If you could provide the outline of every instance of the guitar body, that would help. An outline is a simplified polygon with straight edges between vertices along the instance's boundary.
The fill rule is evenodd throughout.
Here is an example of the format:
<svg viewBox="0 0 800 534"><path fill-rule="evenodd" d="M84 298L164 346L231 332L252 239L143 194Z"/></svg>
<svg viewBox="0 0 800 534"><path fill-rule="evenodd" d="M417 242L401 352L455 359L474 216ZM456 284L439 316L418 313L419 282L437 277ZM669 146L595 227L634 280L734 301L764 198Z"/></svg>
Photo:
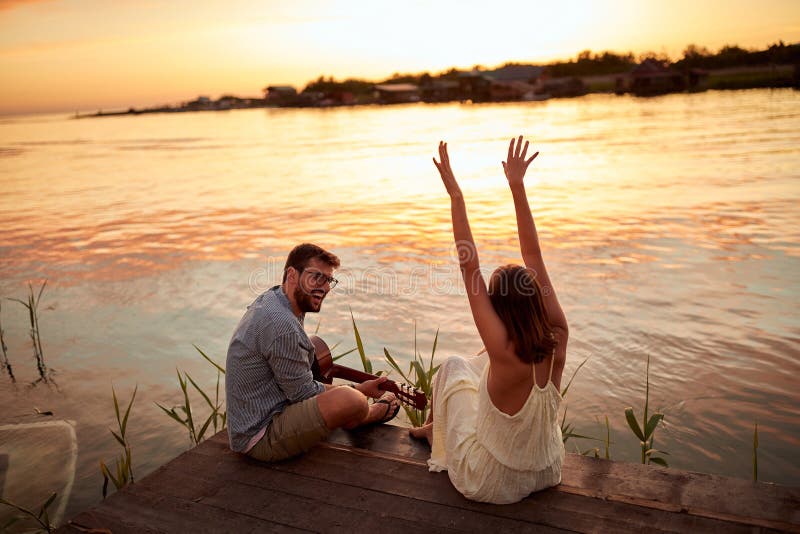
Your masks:
<svg viewBox="0 0 800 534"><path fill-rule="evenodd" d="M334 363L329 347L320 337L313 335L309 338L315 348L316 360L312 366L312 371L316 380L326 384L332 384L334 377L360 383L378 378L377 376L361 371L343 366ZM387 380L379 385L379 389L392 392L404 403L412 405L417 409L424 409L427 405L427 398L423 392L406 384L399 384L391 380Z"/></svg>

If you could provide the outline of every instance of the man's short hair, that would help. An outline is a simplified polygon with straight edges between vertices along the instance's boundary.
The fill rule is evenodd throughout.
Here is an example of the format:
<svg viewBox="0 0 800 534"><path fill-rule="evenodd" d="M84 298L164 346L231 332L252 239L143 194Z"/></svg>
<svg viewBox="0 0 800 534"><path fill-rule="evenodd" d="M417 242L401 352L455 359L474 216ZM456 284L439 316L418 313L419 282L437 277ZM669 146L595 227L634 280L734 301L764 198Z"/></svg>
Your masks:
<svg viewBox="0 0 800 534"><path fill-rule="evenodd" d="M288 256L284 267L283 282L286 282L287 276L288 268L292 267L300 273L304 270L312 259L316 259L336 269L340 266L340 261L337 256L316 245L308 243L304 243L294 247Z"/></svg>

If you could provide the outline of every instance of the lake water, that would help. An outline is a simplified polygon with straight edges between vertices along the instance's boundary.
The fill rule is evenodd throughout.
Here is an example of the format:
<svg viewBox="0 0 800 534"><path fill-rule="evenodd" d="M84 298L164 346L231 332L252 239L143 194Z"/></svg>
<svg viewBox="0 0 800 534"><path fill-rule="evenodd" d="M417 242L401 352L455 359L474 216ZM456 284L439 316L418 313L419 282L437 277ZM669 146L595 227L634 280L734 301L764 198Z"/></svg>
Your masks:
<svg viewBox="0 0 800 534"><path fill-rule="evenodd" d="M138 478L189 448L188 434L154 405L180 403L176 366L212 390L216 375L194 350L193 343L223 364L228 340L245 307L263 290L278 282L285 255L294 244L313 240L341 256L340 284L306 325L343 349L354 347L351 310L377 368L383 368L383 346L407 363L413 351L415 327L420 351L426 355L439 328L438 358L475 353L481 346L460 283L452 245L449 203L431 160L440 139L448 140L453 168L462 185L484 269L519 260L512 200L500 165L512 134L527 134L541 153L526 180L548 267L571 326L566 377L587 357L567 396L568 417L582 434L604 436L604 415L610 418L612 459L638 461L639 443L625 424L624 409L632 405L639 414L643 405L646 357L651 356L650 406L667 414L655 441L676 468L750 478L754 422L759 428L759 479L783 484L800 485L800 387L800 324L797 311L800 267L800 92L785 89L671 95L647 99L601 95L533 103L418 105L329 109L265 109L72 120L60 115L0 119L0 318L16 383L0 374L0 427L53 420L74 422L77 460L65 519L99 501L102 482L98 461L112 462L120 450L107 428L116 428L111 393L112 383L124 404L139 385L127 431ZM27 385L39 378L28 335L27 309L7 298L26 298L27 282L48 280L40 305L40 331L46 365L53 370L54 385ZM28 458L6 453L7 471L23 469L32 493L53 475L37 459L63 453L66 447L47 435L24 446ZM570 440L568 450L602 447L600 442ZM357 356L350 354L344 362L357 367Z"/></svg>

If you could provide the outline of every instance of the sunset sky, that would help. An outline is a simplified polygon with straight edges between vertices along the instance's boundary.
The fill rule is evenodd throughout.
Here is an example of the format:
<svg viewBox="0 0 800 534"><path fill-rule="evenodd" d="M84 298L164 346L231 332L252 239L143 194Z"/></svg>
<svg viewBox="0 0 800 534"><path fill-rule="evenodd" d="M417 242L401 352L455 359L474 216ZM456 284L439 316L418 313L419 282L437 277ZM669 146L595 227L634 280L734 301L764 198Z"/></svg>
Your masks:
<svg viewBox="0 0 800 534"><path fill-rule="evenodd" d="M380 79L397 72L438 72L452 67L495 66L507 61L538 62L572 58L582 50L628 52L662 51L677 59L687 44L694 43L716 50L727 43L757 49L782 39L789 44L800 41L800 0L789 0L565 0L550 2L507 0L503 2L440 0L435 3L411 0L407 2L298 0L293 2L242 0L0 0L0 113L110 109L181 102L201 94L216 97L224 93L257 97L268 84L292 84L300 87L320 75Z"/></svg>

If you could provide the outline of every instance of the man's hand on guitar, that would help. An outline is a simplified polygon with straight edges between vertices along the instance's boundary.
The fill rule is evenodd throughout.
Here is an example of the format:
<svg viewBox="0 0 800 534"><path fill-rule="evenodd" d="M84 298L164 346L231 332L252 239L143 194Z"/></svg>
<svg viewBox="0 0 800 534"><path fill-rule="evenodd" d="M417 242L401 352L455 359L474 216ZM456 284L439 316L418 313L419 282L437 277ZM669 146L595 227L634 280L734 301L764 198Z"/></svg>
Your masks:
<svg viewBox="0 0 800 534"><path fill-rule="evenodd" d="M372 380L368 380L356 385L356 389L366 396L376 399L381 397L384 393L384 391L379 389L379 385L387 381L387 376L382 376Z"/></svg>

